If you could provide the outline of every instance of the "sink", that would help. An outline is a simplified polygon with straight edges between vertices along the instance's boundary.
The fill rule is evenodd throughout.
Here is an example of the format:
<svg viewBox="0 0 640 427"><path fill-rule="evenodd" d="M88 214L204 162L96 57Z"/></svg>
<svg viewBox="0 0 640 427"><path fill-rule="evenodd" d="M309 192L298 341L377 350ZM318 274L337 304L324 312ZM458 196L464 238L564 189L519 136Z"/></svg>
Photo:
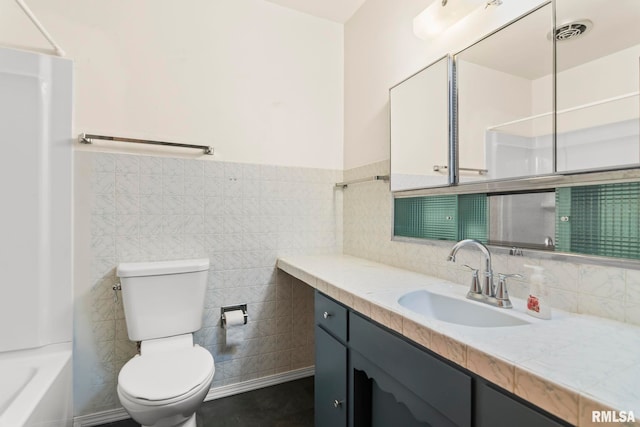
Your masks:
<svg viewBox="0 0 640 427"><path fill-rule="evenodd" d="M434 293L424 290L417 290L405 294L398 299L398 304L418 314L431 318L450 323L474 327L501 327L518 326L531 324L525 320L512 315L499 309L477 303L467 300Z"/></svg>

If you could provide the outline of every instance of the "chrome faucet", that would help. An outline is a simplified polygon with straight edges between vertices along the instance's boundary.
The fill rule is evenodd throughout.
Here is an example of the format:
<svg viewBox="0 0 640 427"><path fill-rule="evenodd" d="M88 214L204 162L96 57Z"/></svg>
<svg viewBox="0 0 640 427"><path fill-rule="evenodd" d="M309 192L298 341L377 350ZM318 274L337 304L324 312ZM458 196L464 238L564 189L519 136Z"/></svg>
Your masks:
<svg viewBox="0 0 640 427"><path fill-rule="evenodd" d="M452 262L456 262L456 253L462 248L468 246L473 246L479 249L482 253L484 257L484 269L482 283L482 293L474 292L473 288L468 294L467 297L471 299L483 299L486 297L495 297L495 292L493 286L493 273L491 263L491 255L487 247L479 241L474 239L466 239L458 242L454 245L449 254L447 260Z"/></svg>
<svg viewBox="0 0 640 427"><path fill-rule="evenodd" d="M464 266L472 270L473 274L471 286L467 294L467 298L475 300L502 308L512 308L512 304L509 298L506 285L506 279L509 277L523 277L519 275L511 275L499 274L500 281L496 290L493 284L493 274L491 262L491 255L488 248L484 244L477 240L473 239L466 239L458 242L454 245L449 254L447 260L452 262L456 262L456 254L462 247L471 246L478 248L484 256L484 267L482 283L482 289L478 284L478 274L476 270L468 266Z"/></svg>

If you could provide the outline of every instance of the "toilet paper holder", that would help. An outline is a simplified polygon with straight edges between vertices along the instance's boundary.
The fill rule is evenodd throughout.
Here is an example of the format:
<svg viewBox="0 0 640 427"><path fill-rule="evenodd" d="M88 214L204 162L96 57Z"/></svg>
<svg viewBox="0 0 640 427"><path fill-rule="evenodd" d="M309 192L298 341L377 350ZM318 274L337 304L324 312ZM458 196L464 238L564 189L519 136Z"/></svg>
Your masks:
<svg viewBox="0 0 640 427"><path fill-rule="evenodd" d="M224 327L226 323L226 318L225 313L230 311L241 310L242 310L244 318L244 323L246 326L248 319L247 308L247 304L240 304L242 305L237 305L231 306L221 307L221 327Z"/></svg>

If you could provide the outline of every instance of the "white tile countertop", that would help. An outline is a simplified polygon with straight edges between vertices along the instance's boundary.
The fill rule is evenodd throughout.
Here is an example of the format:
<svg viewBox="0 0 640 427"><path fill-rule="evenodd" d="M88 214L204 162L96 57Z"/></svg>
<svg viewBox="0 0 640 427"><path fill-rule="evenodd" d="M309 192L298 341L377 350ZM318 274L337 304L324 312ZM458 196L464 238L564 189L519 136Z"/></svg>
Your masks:
<svg viewBox="0 0 640 427"><path fill-rule="evenodd" d="M420 289L464 299L468 288L445 280L346 255L317 255L313 256L286 256L278 260L278 268L361 313L465 368L477 374L574 425L584 426L605 424L592 422L592 410L632 411L637 423L625 424L640 426L640 327L596 317L563 312L554 309L550 320L537 319L526 314L525 301L512 298L514 308L508 314L528 321L527 325L489 328L458 325L420 315L398 304L398 298L409 291ZM619 426L626 423L614 423Z"/></svg>

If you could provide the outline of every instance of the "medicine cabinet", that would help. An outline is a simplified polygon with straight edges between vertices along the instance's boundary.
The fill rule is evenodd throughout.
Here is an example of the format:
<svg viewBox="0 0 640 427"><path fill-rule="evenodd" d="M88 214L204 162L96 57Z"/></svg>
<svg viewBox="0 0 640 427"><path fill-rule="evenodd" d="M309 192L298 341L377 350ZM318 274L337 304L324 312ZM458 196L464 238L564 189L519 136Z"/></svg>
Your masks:
<svg viewBox="0 0 640 427"><path fill-rule="evenodd" d="M553 122L551 112L553 108L552 96L553 90L553 42L546 37L553 27L552 5L548 3L455 55L455 79L457 98L457 140L458 182L463 183L549 174L553 172Z"/></svg>
<svg viewBox="0 0 640 427"><path fill-rule="evenodd" d="M556 53L557 71L556 75L557 129L557 172L565 173L635 167L640 166L639 115L640 100L638 95L639 85L640 30L640 2L636 0L556 0Z"/></svg>
<svg viewBox="0 0 640 427"><path fill-rule="evenodd" d="M616 0L615 5L609 0L557 0L545 3L448 58L443 58L390 89L391 165L391 190L396 192L461 184L494 183L493 188L502 189L500 182L610 171L639 169L640 165L640 29L640 2L636 0ZM596 180L606 181L612 178L600 174Z"/></svg>
<svg viewBox="0 0 640 427"><path fill-rule="evenodd" d="M391 189L394 193L394 238L447 240L473 236L493 245L539 249L545 253L570 253L640 260L640 245L635 244L640 235L640 211L636 202L640 195L640 0L553 0L545 3L448 58L443 58L390 90L391 127ZM399 102L414 95L428 97L429 101L417 99L410 101L424 110L420 113L413 112L412 120L434 133L418 135L400 124L412 122L402 117L411 102ZM535 236L513 232L524 229L521 224L502 230L497 225L522 222L533 224L522 211L515 217L513 207L536 206L525 213L538 212ZM403 166L404 159L412 159L423 168ZM472 212L459 209L470 199L474 201ZM434 174L434 165L441 174L446 165L447 176ZM420 175L420 179L410 179L402 175ZM439 155L429 151L437 146Z"/></svg>
<svg viewBox="0 0 640 427"><path fill-rule="evenodd" d="M450 181L450 165L449 102L449 83L450 57L444 57L437 61L390 89L389 97L390 101L391 167L391 191L398 191L448 185Z"/></svg>

